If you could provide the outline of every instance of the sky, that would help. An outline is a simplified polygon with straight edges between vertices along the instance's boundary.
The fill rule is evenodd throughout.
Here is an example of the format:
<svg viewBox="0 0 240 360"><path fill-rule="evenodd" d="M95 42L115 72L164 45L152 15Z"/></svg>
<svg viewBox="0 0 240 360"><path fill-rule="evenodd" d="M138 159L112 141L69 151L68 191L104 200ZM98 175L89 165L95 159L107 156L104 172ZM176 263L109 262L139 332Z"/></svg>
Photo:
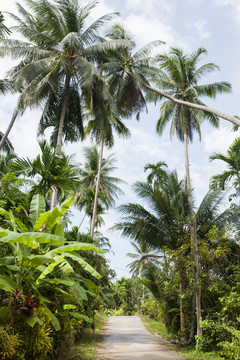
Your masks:
<svg viewBox="0 0 240 360"><path fill-rule="evenodd" d="M138 49L153 40L161 40L167 43L158 48L158 53L167 53L170 47L179 47L189 54L200 47L206 48L208 55L203 59L203 63L214 62L220 69L204 79L204 83L226 80L232 84L232 94L219 95L215 100L204 99L206 104L231 115L240 115L240 69L239 65L240 51L240 0L234 0L144 0L100 0L97 6L91 14L91 21L106 13L120 12L120 16L115 21L125 24L134 35ZM109 264L117 272L117 278L130 275L126 266L131 260L126 254L133 251L128 239L120 237L120 233L107 230L121 220L116 208L121 204L138 201L131 188L134 183L139 180L145 180L144 166L148 163L155 163L159 161L166 161L170 170L176 169L182 178L185 173L183 144L175 138L170 140L168 128L161 137L156 134L155 128L159 115L159 104L149 106L148 113L142 113L139 121L133 118L125 121L132 134L131 139L123 140L116 137L114 147L104 152L105 156L114 153L117 160L117 171L113 174L126 182L122 189L124 193L116 202L116 207L104 216L105 226L100 229L110 240L112 248L112 253L108 254ZM207 124L203 124L201 143L196 135L193 142L189 147L192 185L194 189L194 199L197 207L208 190L211 176L222 171L224 167L219 161L209 162L209 156L215 152L225 153L227 149L239 134L232 131L232 125L225 120L220 120L220 127L216 129ZM36 135L41 109L27 111L17 121L9 137L14 146L18 156L32 158L38 154L39 150ZM17 97L12 95L1 96L0 111L0 130L4 132L13 112ZM84 162L82 150L84 146L88 146L87 142L66 145L65 149L68 154L75 154L75 160L80 163ZM0 11L17 13L15 1L11 0L6 1L0 0ZM0 78L13 65L12 61L6 58L0 60ZM81 220L82 215L74 211L73 225L78 224ZM10 27L13 23L5 12L6 25ZM20 4L24 5L24 0L19 0Z"/></svg>

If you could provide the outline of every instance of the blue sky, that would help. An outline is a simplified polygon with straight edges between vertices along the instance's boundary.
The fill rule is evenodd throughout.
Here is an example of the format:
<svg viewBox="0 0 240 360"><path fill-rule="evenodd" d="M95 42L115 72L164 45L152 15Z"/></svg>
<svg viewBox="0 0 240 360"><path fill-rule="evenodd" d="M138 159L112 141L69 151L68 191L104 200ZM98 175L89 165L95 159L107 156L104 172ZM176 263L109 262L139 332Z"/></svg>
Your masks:
<svg viewBox="0 0 240 360"><path fill-rule="evenodd" d="M118 1L100 0L98 5L92 14L92 20L109 12L120 12L121 16L116 21L126 24L134 35L139 48L152 40L160 39L167 43L160 47L158 52L167 52L170 46L183 48L187 52L195 51L199 47L207 48L208 56L204 58L204 62L213 62L221 68L203 81L204 83L223 80L231 82L233 89L232 94L220 95L215 101L205 100L207 104L231 115L240 115L240 72L239 68L240 48L240 0L148 0L126 0ZM118 198L117 205L124 203L137 201L130 187L135 181L145 179L143 168L146 163L155 163L159 161L167 161L170 170L177 169L180 175L184 177L184 158L183 145L174 139L170 142L168 129L161 137L154 132L159 113L159 105L149 107L148 114L143 113L139 123L134 118L126 121L131 131L132 135L129 140L121 140L116 138L114 147L104 154L114 153L118 161L115 175L128 182L123 188L125 195ZM215 152L224 152L238 134L231 131L232 125L221 119L219 129L215 129L204 123L202 129L202 139L201 144L195 135L193 144L189 148L190 154L191 174L196 204L197 206L207 191L210 177L223 169L221 164L216 161L209 164L209 155ZM40 115L40 110L27 111L22 117L18 118L16 125L12 131L10 137L18 155L32 157L38 153L38 146L36 138L36 130ZM119 234L106 231L116 222L120 220L119 214L113 208L105 218L105 226L102 230L111 239L112 249L116 256L109 255L112 267L117 273L118 277L128 276L125 266L132 260L126 257L126 253L132 251L128 239L121 238ZM1 123L0 130L4 132L13 111L17 96L8 95L1 98L0 115ZM84 142L66 146L67 153L76 153L76 161L83 163L82 148L88 144ZM16 13L15 1L9 0L1 3L0 10ZM5 72L11 65L10 59L2 59L0 63L0 73L3 78ZM74 223L78 223L82 217L78 214L74 215ZM6 25L11 26L10 20L6 14ZM18 1L24 5L23 0Z"/></svg>

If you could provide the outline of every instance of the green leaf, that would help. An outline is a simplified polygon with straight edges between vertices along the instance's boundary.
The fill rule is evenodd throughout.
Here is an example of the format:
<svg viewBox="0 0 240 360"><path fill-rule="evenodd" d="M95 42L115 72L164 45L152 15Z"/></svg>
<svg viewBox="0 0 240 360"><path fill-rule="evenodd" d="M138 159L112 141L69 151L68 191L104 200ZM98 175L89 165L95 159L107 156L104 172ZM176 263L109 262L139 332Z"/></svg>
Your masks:
<svg viewBox="0 0 240 360"><path fill-rule="evenodd" d="M37 194L33 196L32 199L30 206L30 217L32 221L33 224L35 224L39 217L39 216L45 212L45 200L43 196L39 194Z"/></svg>
<svg viewBox="0 0 240 360"><path fill-rule="evenodd" d="M37 231L44 225L46 225L47 230L48 230L52 229L55 225L62 217L68 209L73 202L75 197L71 196L62 203L58 208L54 208L53 210L46 212L39 216L38 220L37 221L34 226L34 230Z"/></svg>
<svg viewBox="0 0 240 360"><path fill-rule="evenodd" d="M82 319L86 321L87 322L91 323L93 322L92 319L91 319L85 315L77 313L78 312L69 312L69 314L70 314L77 319Z"/></svg>
<svg viewBox="0 0 240 360"><path fill-rule="evenodd" d="M53 254L54 253L60 253L68 251L68 252L73 251L77 251L82 250L86 251L89 250L93 251L97 253L104 253L104 251L96 247L95 245L87 243L75 242L69 242L71 243L67 243L67 245L64 245L55 249L51 250L49 253Z"/></svg>
<svg viewBox="0 0 240 360"><path fill-rule="evenodd" d="M52 279L46 280L49 282L47 283L54 284L62 284L67 286L71 286L74 285L75 282L72 280L59 279L55 278L56 279Z"/></svg>
<svg viewBox="0 0 240 360"><path fill-rule="evenodd" d="M78 254L76 253L71 253L67 252L65 253L66 257L70 257L73 260L79 263L85 271L89 272L91 275L98 279L102 278L101 277L101 275L89 264Z"/></svg>
<svg viewBox="0 0 240 360"><path fill-rule="evenodd" d="M16 284L9 276L5 275L0 275L0 289L7 291L15 291L17 289L17 285Z"/></svg>
<svg viewBox="0 0 240 360"><path fill-rule="evenodd" d="M62 220L58 221L56 225L55 225L53 230L55 235L62 236L63 238L65 234L64 232L65 224L66 226L67 222L66 220Z"/></svg>
<svg viewBox="0 0 240 360"><path fill-rule="evenodd" d="M5 210L2 208L0 208L0 215L4 216L5 218L9 220L10 218L9 212Z"/></svg>
<svg viewBox="0 0 240 360"><path fill-rule="evenodd" d="M88 299L86 293L86 291L77 283L75 283L72 287L71 289L74 296L81 302Z"/></svg>
<svg viewBox="0 0 240 360"><path fill-rule="evenodd" d="M30 255L26 260L27 263L34 267L39 267L37 266L42 265L46 263L50 263L54 262L54 259L51 258L44 255Z"/></svg>
<svg viewBox="0 0 240 360"><path fill-rule="evenodd" d="M48 313L51 319L51 323L55 330L57 331L61 330L60 322L59 321L56 316L52 313L48 307L45 307L46 312Z"/></svg>
<svg viewBox="0 0 240 360"><path fill-rule="evenodd" d="M65 258L60 265L61 270L67 275L71 275L76 273L75 272L73 268Z"/></svg>
<svg viewBox="0 0 240 360"><path fill-rule="evenodd" d="M30 230L25 226L26 225L22 223L19 219L15 217L16 218L14 218L17 225L17 226L21 232L27 232Z"/></svg>
<svg viewBox="0 0 240 360"><path fill-rule="evenodd" d="M38 278L36 282L37 286L38 285L40 280L45 278L48 274L52 272L55 268L57 266L61 263L65 256L65 254L64 254L60 256L59 256L54 259L54 263L52 263L48 266L45 269L42 273Z"/></svg>
<svg viewBox="0 0 240 360"><path fill-rule="evenodd" d="M63 304L63 308L66 310L68 310L72 309L73 310L77 308L77 306L75 305L69 304L65 304L64 306Z"/></svg>
<svg viewBox="0 0 240 360"><path fill-rule="evenodd" d="M18 233L17 233L10 231L4 231L4 229L0 229L0 236L2 237L0 240L1 242L10 243L15 243L15 242L23 244L35 249L39 247L39 243L49 243L52 245L62 245L65 241L65 239L59 236L51 234L38 232Z"/></svg>
<svg viewBox="0 0 240 360"><path fill-rule="evenodd" d="M34 327L37 322L39 325L43 325L43 323L40 319L40 318L36 316L37 317L25 317L24 319L27 324L32 327Z"/></svg>

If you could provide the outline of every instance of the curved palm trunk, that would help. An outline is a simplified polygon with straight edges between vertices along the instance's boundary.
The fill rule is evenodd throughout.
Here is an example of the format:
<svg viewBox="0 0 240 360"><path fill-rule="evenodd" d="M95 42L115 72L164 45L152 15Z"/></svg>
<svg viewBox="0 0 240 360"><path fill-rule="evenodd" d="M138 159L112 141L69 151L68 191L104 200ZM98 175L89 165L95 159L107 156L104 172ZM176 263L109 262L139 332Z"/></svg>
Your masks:
<svg viewBox="0 0 240 360"><path fill-rule="evenodd" d="M199 282L199 258L198 254L197 233L196 218L193 212L193 206L191 188L190 171L188 151L188 138L186 130L184 133L184 141L185 159L186 175L187 181L188 197L188 201L190 217L190 236L192 252L193 259L195 266L195 270L194 272L196 287L194 294L196 303L196 310L197 330L197 336L202 336L202 328L200 327L201 309L201 290Z"/></svg>
<svg viewBox="0 0 240 360"><path fill-rule="evenodd" d="M1 140L0 145L0 150L1 150L11 130L13 125L14 125L16 119L19 112L18 108L15 108L14 112L13 113L12 117L8 126L5 133L4 134Z"/></svg>
<svg viewBox="0 0 240 360"><path fill-rule="evenodd" d="M67 107L69 95L70 76L66 76L65 85L64 97L60 120L59 124L57 140L57 144L56 145L58 149L60 149L62 145L62 140L64 123ZM57 204L58 191L56 187L53 188L51 203L51 210L55 208Z"/></svg>
<svg viewBox="0 0 240 360"><path fill-rule="evenodd" d="M102 159L103 155L104 143L104 135L102 138L100 153L99 156L98 170L96 187L95 192L94 202L93 213L90 226L90 235L93 236L95 225L97 213L97 209L98 195L100 185L101 171Z"/></svg>
<svg viewBox="0 0 240 360"><path fill-rule="evenodd" d="M193 103L186 101L180 100L173 97L160 90L153 88L145 83L144 82L143 86L151 91L156 93L180 105L183 105L211 113L219 117L237 125L240 126L240 120L235 117L224 113L216 109L206 106Z"/></svg>

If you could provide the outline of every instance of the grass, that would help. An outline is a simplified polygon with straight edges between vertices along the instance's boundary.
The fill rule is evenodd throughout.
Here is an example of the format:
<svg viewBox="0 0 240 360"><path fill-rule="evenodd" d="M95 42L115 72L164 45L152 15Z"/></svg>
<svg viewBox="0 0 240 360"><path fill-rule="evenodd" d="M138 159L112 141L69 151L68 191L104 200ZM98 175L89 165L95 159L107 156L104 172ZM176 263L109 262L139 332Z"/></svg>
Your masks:
<svg viewBox="0 0 240 360"><path fill-rule="evenodd" d="M96 355L95 350L96 344L99 340L99 333L105 323L107 319L107 315L102 313L98 313L95 317L95 332L91 329L85 329L81 337L78 341L74 346L72 350L72 355L71 353L70 359L79 360L92 360L94 359Z"/></svg>
<svg viewBox="0 0 240 360"><path fill-rule="evenodd" d="M219 360L223 359L216 353L210 352L204 352L198 351L193 347L182 347L174 345L169 346L168 343L167 345L178 353L185 357L186 359L195 360ZM142 321L144 325L147 329L149 331L153 334L156 333L160 334L163 338L167 340L176 338L176 335L175 337L171 334L167 333L167 331L163 323L143 316Z"/></svg>

